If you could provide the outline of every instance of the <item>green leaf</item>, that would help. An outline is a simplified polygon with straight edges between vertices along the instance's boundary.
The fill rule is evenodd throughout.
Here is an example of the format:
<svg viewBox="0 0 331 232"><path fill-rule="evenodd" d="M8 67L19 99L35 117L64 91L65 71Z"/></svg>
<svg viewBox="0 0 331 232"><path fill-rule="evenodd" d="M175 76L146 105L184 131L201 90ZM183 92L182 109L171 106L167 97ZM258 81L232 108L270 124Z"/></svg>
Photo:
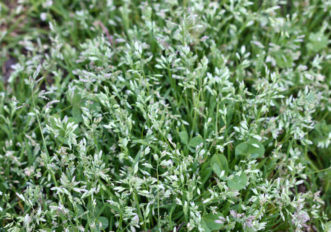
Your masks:
<svg viewBox="0 0 331 232"><path fill-rule="evenodd" d="M72 100L72 115L75 120L76 123L78 123L82 121L81 111L80 106L81 108L81 95L76 91Z"/></svg>
<svg viewBox="0 0 331 232"><path fill-rule="evenodd" d="M217 176L221 178L221 172L223 169L226 173L228 170L228 163L226 157L224 155L216 154L211 158L211 162L210 162L212 169Z"/></svg>
<svg viewBox="0 0 331 232"><path fill-rule="evenodd" d="M107 229L109 225L109 222L107 218L105 217L98 217L98 221L101 222L102 225L101 225L100 229L103 230Z"/></svg>
<svg viewBox="0 0 331 232"><path fill-rule="evenodd" d="M206 232L213 231L218 231L224 228L224 225L219 223L214 222L217 220L219 220L219 217L223 217L223 215L219 213L217 214L210 214L203 216L202 221L202 225Z"/></svg>
<svg viewBox="0 0 331 232"><path fill-rule="evenodd" d="M183 144L188 144L188 135L186 131L187 130L184 130L179 133L180 139Z"/></svg>
<svg viewBox="0 0 331 232"><path fill-rule="evenodd" d="M309 43L307 43L307 46L308 50L315 52L318 52L322 50L328 46L328 37L323 34L323 32L320 32L316 33L311 33L309 37Z"/></svg>
<svg viewBox="0 0 331 232"><path fill-rule="evenodd" d="M210 164L210 160L202 164L200 171L201 180L202 184L205 184L207 180L208 180L211 175L213 170L212 169Z"/></svg>
<svg viewBox="0 0 331 232"><path fill-rule="evenodd" d="M228 187L232 190L238 190L238 191L245 188L247 184L247 175L244 173L243 172L240 176L236 175L233 178L233 179L227 181L227 183Z"/></svg>
<svg viewBox="0 0 331 232"><path fill-rule="evenodd" d="M199 136L201 135L197 136L191 139L189 143L189 147L190 146L194 148L204 142L203 141L203 140L201 136Z"/></svg>
<svg viewBox="0 0 331 232"><path fill-rule="evenodd" d="M236 157L239 156L244 156L250 159L262 158L264 154L265 150L264 146L257 140L255 139L250 139L246 142L244 142L237 145L235 149L235 153Z"/></svg>

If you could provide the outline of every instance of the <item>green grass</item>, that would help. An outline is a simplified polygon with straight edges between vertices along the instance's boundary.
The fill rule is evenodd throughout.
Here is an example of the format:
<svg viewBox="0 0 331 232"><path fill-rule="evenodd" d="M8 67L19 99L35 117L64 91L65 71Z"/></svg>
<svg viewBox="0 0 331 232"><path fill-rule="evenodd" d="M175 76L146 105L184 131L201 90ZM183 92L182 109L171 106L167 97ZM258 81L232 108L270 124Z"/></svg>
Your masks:
<svg viewBox="0 0 331 232"><path fill-rule="evenodd" d="M331 189L330 185L331 139L331 63L330 42L331 2L322 0L253 1L243 0L170 0L155 1L121 0L37 0L13 1L1 0L0 8L0 231L248 231L331 231Z"/></svg>

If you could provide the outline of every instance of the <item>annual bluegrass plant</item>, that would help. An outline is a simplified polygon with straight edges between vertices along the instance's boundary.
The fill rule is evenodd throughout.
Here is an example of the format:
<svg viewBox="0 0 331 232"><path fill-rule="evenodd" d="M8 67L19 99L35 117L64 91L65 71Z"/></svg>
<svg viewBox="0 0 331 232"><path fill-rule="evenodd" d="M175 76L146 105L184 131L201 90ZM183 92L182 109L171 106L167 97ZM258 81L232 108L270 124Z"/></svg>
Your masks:
<svg viewBox="0 0 331 232"><path fill-rule="evenodd" d="M313 0L272 0L268 1L236 0L167 0L157 1L119 0L23 0L19 1L1 1L0 6L1 79L0 91L0 231L205 231L331 231L330 181L331 139L331 70L330 39L331 1Z"/></svg>

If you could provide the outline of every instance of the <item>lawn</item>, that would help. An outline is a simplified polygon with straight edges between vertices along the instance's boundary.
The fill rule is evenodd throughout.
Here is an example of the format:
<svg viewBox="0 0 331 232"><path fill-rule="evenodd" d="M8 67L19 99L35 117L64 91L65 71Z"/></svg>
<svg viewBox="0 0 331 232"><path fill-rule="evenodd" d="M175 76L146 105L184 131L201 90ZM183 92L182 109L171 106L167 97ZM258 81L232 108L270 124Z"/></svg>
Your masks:
<svg viewBox="0 0 331 232"><path fill-rule="evenodd" d="M0 231L17 232L69 232L133 231L155 232L214 231L331 232L331 0L325 0L45 0L0 0Z"/></svg>

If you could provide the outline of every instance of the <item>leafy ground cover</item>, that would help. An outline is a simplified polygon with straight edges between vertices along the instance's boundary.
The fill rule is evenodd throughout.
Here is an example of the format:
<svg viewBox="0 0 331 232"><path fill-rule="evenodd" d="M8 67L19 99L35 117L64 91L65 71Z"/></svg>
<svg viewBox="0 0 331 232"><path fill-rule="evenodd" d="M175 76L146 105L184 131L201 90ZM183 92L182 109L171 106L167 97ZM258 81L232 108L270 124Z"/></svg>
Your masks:
<svg viewBox="0 0 331 232"><path fill-rule="evenodd" d="M331 2L327 0L250 0L163 0L159 1L121 0L1 0L0 8L0 200L0 231L254 231L331 231L330 215L331 105L331 67L330 40Z"/></svg>

